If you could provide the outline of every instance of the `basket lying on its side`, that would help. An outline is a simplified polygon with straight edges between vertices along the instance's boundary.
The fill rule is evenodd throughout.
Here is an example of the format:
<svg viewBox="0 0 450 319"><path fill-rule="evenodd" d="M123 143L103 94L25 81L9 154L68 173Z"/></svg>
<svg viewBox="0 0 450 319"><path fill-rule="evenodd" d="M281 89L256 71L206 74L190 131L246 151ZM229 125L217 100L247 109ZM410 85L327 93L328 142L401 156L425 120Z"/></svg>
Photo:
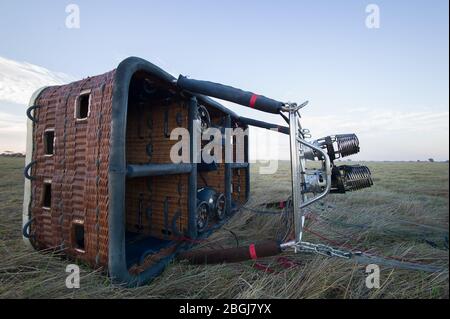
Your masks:
<svg viewBox="0 0 450 319"><path fill-rule="evenodd" d="M218 163L206 169L200 164L190 163L171 163L170 150L177 141L169 138L173 128L182 127L193 131L192 121L199 117L199 108L206 109L211 126L222 129L226 127L247 129L247 125L241 118L220 104L204 96L192 94L177 87L173 77L153 64L138 58L127 58L113 71L65 85L44 88L34 94L27 112L29 119L28 124L23 221L25 239L37 249L60 249L71 258L83 261L96 268L104 268L115 281L135 285L141 284L158 275L177 253L188 248L199 238L205 237L224 223L249 197L248 136L240 147L235 140L234 150L239 146L245 154L245 163ZM208 211L208 216L201 215L197 193L208 194L214 203L211 207L201 206ZM215 216L209 209L223 209L224 214Z"/></svg>

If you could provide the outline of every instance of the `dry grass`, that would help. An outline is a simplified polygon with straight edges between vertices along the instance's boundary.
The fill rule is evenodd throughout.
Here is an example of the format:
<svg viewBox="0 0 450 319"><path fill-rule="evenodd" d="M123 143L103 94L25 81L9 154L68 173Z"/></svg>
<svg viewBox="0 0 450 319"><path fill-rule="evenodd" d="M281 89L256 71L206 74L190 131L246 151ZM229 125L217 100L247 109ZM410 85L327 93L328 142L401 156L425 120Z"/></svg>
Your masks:
<svg viewBox="0 0 450 319"><path fill-rule="evenodd" d="M270 266L277 272L269 273L253 268L253 262L205 266L194 266L178 262L171 263L161 276L146 286L133 289L127 289L111 285L106 276L82 266L81 288L69 290L65 286L67 261L53 253L37 253L26 248L21 239L21 214L23 179L22 175L23 159L0 157L0 298L7 298L448 298L448 271L434 274L381 267L381 289L368 289L365 285L365 267L345 260L305 254L286 254L299 265L287 270L276 263L276 258L267 258L261 262ZM344 195L330 195L323 205L318 204L309 210L321 219L308 222L308 228L337 242L385 256L397 256L411 261L448 267L448 163L368 163L374 176L375 186L371 189ZM235 239L228 230L232 230L238 237L241 245L275 236L274 220L277 216L257 215L246 211L232 219L224 228L213 235L205 245L224 246L235 246ZM284 199L291 193L287 163L282 163L277 175L258 175L256 167L252 168L252 198L249 205L255 207L264 202ZM321 240L308 232L305 240L316 242Z"/></svg>

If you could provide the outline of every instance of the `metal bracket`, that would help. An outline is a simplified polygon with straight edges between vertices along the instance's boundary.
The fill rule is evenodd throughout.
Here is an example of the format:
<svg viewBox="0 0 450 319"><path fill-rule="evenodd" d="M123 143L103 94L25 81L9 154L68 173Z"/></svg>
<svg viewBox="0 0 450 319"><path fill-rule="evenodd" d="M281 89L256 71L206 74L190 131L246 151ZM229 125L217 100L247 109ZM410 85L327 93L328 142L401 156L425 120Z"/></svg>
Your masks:
<svg viewBox="0 0 450 319"><path fill-rule="evenodd" d="M332 176L331 163L330 159L328 155L325 151L320 148L315 146L316 145L311 144L300 138L298 138L298 142L306 146L311 148L320 153L323 157L324 164L323 164L327 179L326 180L326 186L325 190L318 195L302 203L300 206L302 208L306 207L319 200L326 196L329 192L331 188L331 180Z"/></svg>
<svg viewBox="0 0 450 319"><path fill-rule="evenodd" d="M29 119L34 123L36 123L39 121L33 116L32 116L31 112L35 110L41 106L38 105L33 105L29 107L28 107L26 111L26 114Z"/></svg>
<svg viewBox="0 0 450 319"><path fill-rule="evenodd" d="M292 195L293 217L295 236L295 242L301 242L303 231L304 218L302 209L311 204L321 199L328 194L331 188L331 163L327 153L318 147L305 141L302 128L299 120L300 116L298 110L306 105L307 101L299 106L295 104L291 104L289 108L289 126L290 142L292 186ZM306 164L306 159L304 155L304 147L309 147L322 154L323 168L326 175L326 186L323 192L316 196L310 199L308 199L302 188L305 184Z"/></svg>
<svg viewBox="0 0 450 319"><path fill-rule="evenodd" d="M23 226L22 233L25 238L29 239L31 237L31 233L30 231L31 225L34 220L34 216L33 218L29 219L29 221Z"/></svg>
<svg viewBox="0 0 450 319"><path fill-rule="evenodd" d="M33 161L26 165L24 169L24 177L27 179L31 180L35 180L36 178L35 176L31 176L29 173L30 168L35 164L37 163L37 160L33 160Z"/></svg>

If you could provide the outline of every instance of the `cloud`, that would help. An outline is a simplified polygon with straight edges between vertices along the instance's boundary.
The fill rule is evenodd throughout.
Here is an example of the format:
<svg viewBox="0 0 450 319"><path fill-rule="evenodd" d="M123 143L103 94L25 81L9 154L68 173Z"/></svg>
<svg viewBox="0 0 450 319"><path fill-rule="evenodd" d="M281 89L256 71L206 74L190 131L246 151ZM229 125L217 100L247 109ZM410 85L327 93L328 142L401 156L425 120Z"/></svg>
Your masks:
<svg viewBox="0 0 450 319"><path fill-rule="evenodd" d="M8 150L22 152L25 150L26 122L25 110L33 93L38 89L44 86L59 85L67 83L74 80L72 77L60 72L54 72L42 67L26 62L20 62L0 57L0 151Z"/></svg>
<svg viewBox="0 0 450 319"><path fill-rule="evenodd" d="M301 123L304 128L310 129L314 139L330 135L348 133L356 133L360 141L361 153L350 157L355 160L425 160L431 157L437 160L447 160L449 156L449 112L445 110L435 110L425 109L418 111L401 111L394 107L383 107L373 108L363 107L353 108L349 107L345 109L330 109L329 113L319 114L313 109L305 109L302 115ZM250 133L250 156L251 160L272 159L290 160L289 140L286 135L269 132L263 129L251 128ZM240 115L278 124L286 125L279 116L270 115L256 111L249 113L248 108L237 106L227 102L219 101Z"/></svg>
<svg viewBox="0 0 450 319"><path fill-rule="evenodd" d="M0 152L8 151L19 152L24 152L26 145L26 121L25 116L16 115L0 111ZM2 104L0 101L0 107Z"/></svg>
<svg viewBox="0 0 450 319"><path fill-rule="evenodd" d="M53 72L45 68L25 62L20 62L0 57L0 101L11 102L26 105L34 91L41 87L51 85L59 85L73 81L73 78L63 73L57 72Z"/></svg>
<svg viewBox="0 0 450 319"><path fill-rule="evenodd" d="M23 132L24 130L24 125L26 121L25 119L24 121L24 115L23 117L16 115L11 114L2 112L0 110L0 134L2 134L8 132L14 133L15 132Z"/></svg>
<svg viewBox="0 0 450 319"><path fill-rule="evenodd" d="M385 107L371 108L363 106L340 109L332 109L326 114L315 113L314 109L305 109L302 115L302 126L311 130L313 138L342 133L356 133L360 139L361 147L361 153L351 158L370 160L408 160L425 159L432 157L438 160L448 159L449 153L449 123L449 110L433 110L427 109L411 111L401 111L394 107ZM0 57L0 150L25 151L26 119L24 113L30 97L34 91L43 86L63 84L75 80L66 74L51 71L42 67L24 62L18 62ZM260 159L289 159L289 147L287 135L269 132L262 129L252 128L250 132L251 136L250 155L253 160ZM223 101L218 101L240 115L278 124L286 125L281 117L253 110Z"/></svg>
<svg viewBox="0 0 450 319"><path fill-rule="evenodd" d="M449 110L428 109L409 111L403 111L396 107L383 107L371 108L363 106L361 107L331 108L328 113L320 114L313 108L305 108L302 113L301 123L304 128L310 129L314 139L330 135L348 133L356 133L360 140L361 152L351 157L352 159L371 160L425 160L432 157L438 160L445 160L449 158ZM250 132L250 156L252 160L268 159L290 160L289 141L286 135L275 133L268 133L268 130L252 128ZM218 101L240 115L282 125L287 125L279 116L271 115L224 101Z"/></svg>
<svg viewBox="0 0 450 319"><path fill-rule="evenodd" d="M358 112L338 112L323 116L305 116L304 121L308 126L313 127L315 131L324 132L331 128L338 133L345 133L346 130L350 129L358 133L368 135L377 135L385 133L394 134L403 133L409 133L413 134L431 132L439 132L443 133L448 132L449 127L448 123L449 115L449 111L442 111L438 112L434 111L407 112L399 111L392 111L387 108L380 108L375 111L368 111L364 109Z"/></svg>
<svg viewBox="0 0 450 319"><path fill-rule="evenodd" d="M361 151L354 159L377 160L407 160L426 159L430 157L440 160L448 160L449 152L448 142L449 126L449 111L435 111L425 110L408 112L395 110L395 108L380 107L376 109L362 108L358 110L332 112L328 115L317 116L313 114L303 117L303 125L311 130L315 138L328 135L343 133L356 133L360 139Z"/></svg>

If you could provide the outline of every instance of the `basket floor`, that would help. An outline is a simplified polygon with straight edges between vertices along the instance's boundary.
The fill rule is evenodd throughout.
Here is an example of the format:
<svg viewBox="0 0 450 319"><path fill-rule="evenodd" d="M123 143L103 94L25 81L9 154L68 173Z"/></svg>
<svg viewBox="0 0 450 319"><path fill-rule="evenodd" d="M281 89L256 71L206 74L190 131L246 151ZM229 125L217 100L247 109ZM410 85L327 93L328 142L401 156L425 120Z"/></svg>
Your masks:
<svg viewBox="0 0 450 319"><path fill-rule="evenodd" d="M148 236L144 236L141 234L130 232L126 232L126 254L127 266L129 267L134 264L139 264L142 255L146 252L149 254L155 253L171 245L173 241L160 239L155 237Z"/></svg>

